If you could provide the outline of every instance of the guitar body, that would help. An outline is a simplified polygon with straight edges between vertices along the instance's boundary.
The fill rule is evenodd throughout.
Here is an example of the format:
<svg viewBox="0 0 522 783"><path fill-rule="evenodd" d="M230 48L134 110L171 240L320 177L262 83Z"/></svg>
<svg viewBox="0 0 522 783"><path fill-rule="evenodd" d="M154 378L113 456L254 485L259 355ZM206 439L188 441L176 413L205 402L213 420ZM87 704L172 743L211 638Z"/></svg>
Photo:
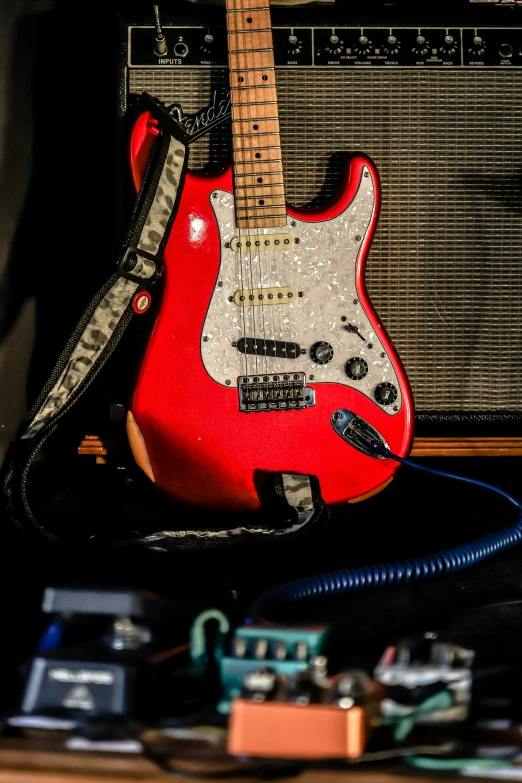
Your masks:
<svg viewBox="0 0 522 783"><path fill-rule="evenodd" d="M347 163L345 180L337 200L326 208L309 212L288 207L288 225L240 232L235 228L232 169L215 176L201 176L189 172L166 251L161 303L138 376L128 415L128 435L136 460L158 487L183 502L213 509L247 511L259 509L264 477L273 472L317 475L325 502L340 503L366 497L389 483L398 464L368 456L348 445L333 428L330 418L339 407L350 410L373 426L396 454L406 455L411 445L413 429L413 403L407 379L393 347L369 301L364 282L365 265L379 210L379 183L372 161L359 155ZM306 376L305 394L315 395L315 404L299 409L278 409L277 402L263 410L239 410L238 379L300 378ZM131 152L134 180L138 186L156 132L155 122L147 112L138 120L133 133ZM395 390L396 398L385 405L376 401L375 390L381 383ZM366 376L351 378L347 373L347 361L357 359L356 373L366 364ZM255 353L256 340L264 340L262 354ZM333 355L326 363L322 342ZM250 347L253 353L240 352L237 346ZM280 237L276 251L274 236Z"/></svg>

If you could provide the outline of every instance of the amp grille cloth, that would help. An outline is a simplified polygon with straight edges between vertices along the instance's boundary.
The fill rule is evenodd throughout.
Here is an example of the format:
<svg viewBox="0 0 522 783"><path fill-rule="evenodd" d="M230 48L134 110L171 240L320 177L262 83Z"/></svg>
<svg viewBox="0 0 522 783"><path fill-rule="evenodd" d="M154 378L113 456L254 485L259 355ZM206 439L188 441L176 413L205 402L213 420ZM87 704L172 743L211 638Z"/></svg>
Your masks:
<svg viewBox="0 0 522 783"><path fill-rule="evenodd" d="M376 162L382 179L383 207L367 270L368 289L374 304L402 358L412 384L418 411L522 410L522 71L503 69L466 70L424 69L277 69L283 151L288 201L297 205L320 204L333 195L340 181L340 152L364 151ZM227 86L227 70L185 69L173 70L130 70L130 93L151 92L169 103L180 102L188 114L207 104L212 86ZM210 159L219 167L227 162L231 151L226 127L195 143L191 152L191 168L204 167Z"/></svg>

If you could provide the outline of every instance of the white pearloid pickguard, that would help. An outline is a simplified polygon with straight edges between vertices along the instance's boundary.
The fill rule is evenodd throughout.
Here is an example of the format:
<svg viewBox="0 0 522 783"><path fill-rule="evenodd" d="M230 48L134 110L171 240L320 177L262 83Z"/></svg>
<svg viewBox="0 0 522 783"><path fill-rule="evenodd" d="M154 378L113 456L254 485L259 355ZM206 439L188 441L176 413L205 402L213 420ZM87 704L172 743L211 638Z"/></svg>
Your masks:
<svg viewBox="0 0 522 783"><path fill-rule="evenodd" d="M233 194L218 189L210 195L219 230L221 246L221 265L202 331L201 354L206 371L218 384L237 386L237 376L305 372L309 383L338 383L358 389L375 402L374 391L379 382L393 383L397 390L397 398L393 406L379 406L390 415L396 414L402 405L401 391L394 368L359 301L355 275L357 255L369 227L375 204L375 184L368 168L364 167L358 191L348 208L337 217L323 222L305 222L289 217L287 226L255 230L256 234L288 233L295 239L288 249L265 252L260 247L239 253L225 246L235 238L248 235L246 230L238 232L235 222ZM241 354L234 345L243 337L295 342L307 352L295 359L289 359ZM295 288L302 294L293 301L278 305L240 307L232 299L238 290L272 288L277 286ZM310 356L311 345L321 341L329 342L334 352L333 359L325 365L315 364ZM345 372L346 361L354 357L362 357L368 365L368 373L363 379L351 380ZM355 325L366 341L344 327Z"/></svg>

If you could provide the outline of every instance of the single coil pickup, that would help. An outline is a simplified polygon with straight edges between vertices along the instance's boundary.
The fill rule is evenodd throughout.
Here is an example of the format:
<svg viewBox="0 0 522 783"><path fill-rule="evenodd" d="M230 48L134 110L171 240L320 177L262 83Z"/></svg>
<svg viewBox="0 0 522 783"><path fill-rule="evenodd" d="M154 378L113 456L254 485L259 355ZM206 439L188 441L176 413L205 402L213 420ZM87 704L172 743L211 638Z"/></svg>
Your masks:
<svg viewBox="0 0 522 783"><path fill-rule="evenodd" d="M238 379L239 405L241 412L251 412L291 410L299 410L315 405L315 394L314 390L306 386L306 378L304 373L294 373L258 376L242 376Z"/></svg>
<svg viewBox="0 0 522 783"><path fill-rule="evenodd" d="M276 233L272 234L249 234L239 237L234 237L229 244L233 251L237 253L252 252L258 253L262 251L269 251L273 252L288 249L296 243L296 239L292 235L284 233Z"/></svg>
<svg viewBox="0 0 522 783"><path fill-rule="evenodd" d="M237 346L238 351L243 354L292 359L296 359L301 353L301 348L297 343L293 342L279 341L275 340L247 337L249 338L242 338L238 341Z"/></svg>
<svg viewBox="0 0 522 783"><path fill-rule="evenodd" d="M243 307L254 306L265 306L288 303L294 301L298 298L299 294L296 288L290 287L272 287L268 288L243 289L236 292L234 296L234 302L238 305Z"/></svg>

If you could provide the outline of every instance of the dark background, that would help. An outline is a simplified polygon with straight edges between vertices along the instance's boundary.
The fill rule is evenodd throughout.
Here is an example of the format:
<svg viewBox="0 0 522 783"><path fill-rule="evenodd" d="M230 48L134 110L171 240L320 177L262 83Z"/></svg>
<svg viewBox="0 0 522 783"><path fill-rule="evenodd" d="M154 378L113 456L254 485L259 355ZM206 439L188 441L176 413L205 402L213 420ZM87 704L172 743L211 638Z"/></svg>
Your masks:
<svg viewBox="0 0 522 783"><path fill-rule="evenodd" d="M110 274L125 227L131 191L125 163L127 128L117 115L118 31L114 5L107 2L18 3L11 0L0 7L0 78L0 422L4 449L28 405L38 392L93 293ZM163 554L138 550L102 552L97 539L121 533L120 511L137 512L148 496L140 481L129 483L124 472L92 465L90 458L71 459L84 433L102 431L109 426L107 399L123 400L139 354L139 335L131 334L68 425L36 472L34 496L50 525L78 540L76 546L57 548L26 538L4 521L1 528L0 610L6 636L2 654L14 671L21 659L30 654L45 622L39 612L42 589L47 584L124 585L149 589L179 600L226 601L234 589L242 606L265 587L312 573L428 553L514 523L516 514L507 503L482 491L402 468L390 488L363 504L334 509L327 530L288 542L251 547ZM432 582L327 601L300 614L301 619L336 620L344 645L379 647L407 632L442 627L479 605L521 598L520 549L515 549L470 570ZM429 460L430 464L495 483L519 494L521 459L491 459ZM507 644L521 627L518 617L507 620L500 609L481 625L481 644ZM172 505L165 512L165 527L182 527L195 513ZM10 697L15 700L18 684L14 677L10 682Z"/></svg>

